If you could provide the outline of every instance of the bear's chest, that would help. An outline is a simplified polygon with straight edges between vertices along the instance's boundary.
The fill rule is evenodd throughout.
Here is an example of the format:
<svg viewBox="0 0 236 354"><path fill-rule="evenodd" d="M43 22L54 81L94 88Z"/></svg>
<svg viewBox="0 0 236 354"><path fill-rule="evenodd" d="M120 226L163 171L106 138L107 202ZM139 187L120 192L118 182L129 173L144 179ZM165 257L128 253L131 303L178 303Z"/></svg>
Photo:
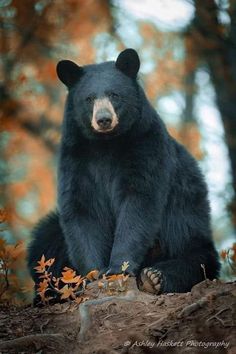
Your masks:
<svg viewBox="0 0 236 354"><path fill-rule="evenodd" d="M100 158L95 158L88 161L87 170L88 176L91 182L91 188L99 195L110 198L113 192L113 189L119 185L120 181L120 177L121 173L119 163L111 156Z"/></svg>
<svg viewBox="0 0 236 354"><path fill-rule="evenodd" d="M80 194L81 202L83 202L90 206L90 210L100 211L115 214L118 209L121 201L121 192L122 170L119 161L111 155L105 156L100 156L96 155L89 158L83 166L83 170L80 171L80 181L82 182L83 188L80 188Z"/></svg>

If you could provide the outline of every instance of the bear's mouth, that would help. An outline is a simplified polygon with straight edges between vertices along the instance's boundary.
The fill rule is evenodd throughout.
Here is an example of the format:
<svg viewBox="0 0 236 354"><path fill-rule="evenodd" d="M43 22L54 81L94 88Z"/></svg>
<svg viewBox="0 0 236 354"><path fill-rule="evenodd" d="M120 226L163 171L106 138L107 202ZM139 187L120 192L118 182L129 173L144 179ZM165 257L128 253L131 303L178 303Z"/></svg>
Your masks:
<svg viewBox="0 0 236 354"><path fill-rule="evenodd" d="M94 129L97 133L102 134L108 134L114 131L114 128L109 128L107 129Z"/></svg>
<svg viewBox="0 0 236 354"><path fill-rule="evenodd" d="M99 135L102 139L102 137L112 137L117 135L118 133L117 129L115 128L106 129L102 129L98 130L93 128L93 130L94 134L98 137Z"/></svg>

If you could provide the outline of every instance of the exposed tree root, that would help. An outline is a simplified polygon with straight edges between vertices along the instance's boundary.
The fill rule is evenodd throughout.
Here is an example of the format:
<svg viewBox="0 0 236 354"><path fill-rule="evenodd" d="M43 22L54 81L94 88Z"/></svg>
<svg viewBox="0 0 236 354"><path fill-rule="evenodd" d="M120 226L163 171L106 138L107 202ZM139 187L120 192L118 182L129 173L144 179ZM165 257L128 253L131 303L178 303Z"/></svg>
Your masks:
<svg viewBox="0 0 236 354"><path fill-rule="evenodd" d="M60 334L36 334L34 335L30 335L19 338L6 341L1 341L0 344L0 350L11 349L18 349L25 348L33 346L38 350L43 347L45 346L53 348L55 348L59 346L63 346L64 340L64 336Z"/></svg>
<svg viewBox="0 0 236 354"><path fill-rule="evenodd" d="M123 301L134 301L137 297L137 295L135 291L131 290L130 292L129 290L125 296L110 296L98 299L92 300L87 301L81 304L79 309L81 324L79 334L79 340L82 341L86 339L86 334L88 331L91 324L91 318L89 312L89 306L94 305L94 306L103 304L106 302L114 301L118 302Z"/></svg>

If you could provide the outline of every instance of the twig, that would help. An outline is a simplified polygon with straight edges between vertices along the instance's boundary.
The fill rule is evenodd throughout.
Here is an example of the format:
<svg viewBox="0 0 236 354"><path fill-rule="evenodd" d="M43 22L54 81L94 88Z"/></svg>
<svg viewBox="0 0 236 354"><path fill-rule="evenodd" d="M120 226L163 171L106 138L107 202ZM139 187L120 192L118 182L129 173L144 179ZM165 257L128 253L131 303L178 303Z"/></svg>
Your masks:
<svg viewBox="0 0 236 354"><path fill-rule="evenodd" d="M45 322L40 325L40 331L43 335L43 328L47 326L50 321L50 319L47 319Z"/></svg>
<svg viewBox="0 0 236 354"><path fill-rule="evenodd" d="M103 318L103 322L108 319L115 316L116 315L118 315L113 313L111 314L110 314L106 316Z"/></svg>
<svg viewBox="0 0 236 354"><path fill-rule="evenodd" d="M1 341L0 344L0 348L1 350L6 349L18 348L17 349L28 347L31 346L35 346L37 350L38 349L43 346L48 345L50 344L50 348L53 344L56 345L63 345L65 339L63 335L59 334L37 334L33 335L30 335L15 339L6 341Z"/></svg>
<svg viewBox="0 0 236 354"><path fill-rule="evenodd" d="M203 269L204 277L205 280L207 280L206 272L205 265L203 264L201 264L201 268Z"/></svg>
<svg viewBox="0 0 236 354"><path fill-rule="evenodd" d="M219 317L218 316L222 313L228 310L233 310L229 307L222 309L219 311L214 315L208 318L205 322L206 323L214 319L218 320L218 322L220 322L224 328L225 326L226 328L226 325L224 321Z"/></svg>
<svg viewBox="0 0 236 354"><path fill-rule="evenodd" d="M183 308L181 312L177 315L177 318L187 317L188 316L205 305L209 301L207 297L202 297L201 299L196 302L189 305Z"/></svg>
<svg viewBox="0 0 236 354"><path fill-rule="evenodd" d="M150 331L148 330L153 329L164 321L170 316L177 311L179 310L177 309L178 310L171 311L166 314L165 315L161 317L157 320L148 325L147 326L147 331Z"/></svg>
<svg viewBox="0 0 236 354"><path fill-rule="evenodd" d="M218 296L226 295L230 293L230 290L221 290L218 292L214 292L210 293L206 296L203 297L196 302L189 305L183 308L181 312L177 315L177 318L187 317L188 316L197 310L201 308L206 305L209 301L209 296L213 296L215 298L220 297Z"/></svg>

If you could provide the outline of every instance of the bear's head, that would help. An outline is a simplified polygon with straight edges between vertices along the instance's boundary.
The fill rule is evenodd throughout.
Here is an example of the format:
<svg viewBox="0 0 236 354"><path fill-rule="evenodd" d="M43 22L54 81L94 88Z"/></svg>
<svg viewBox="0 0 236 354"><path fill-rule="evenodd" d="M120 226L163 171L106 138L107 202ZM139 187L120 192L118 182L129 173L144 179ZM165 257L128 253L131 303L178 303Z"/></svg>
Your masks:
<svg viewBox="0 0 236 354"><path fill-rule="evenodd" d="M57 72L59 79L69 88L69 95L68 100L70 115L70 119L74 119L77 125L86 137L104 139L102 138L112 137L123 134L131 129L134 123L141 118L140 88L136 80L140 65L140 61L138 55L134 49L127 49L120 53L115 62L105 62L100 64L88 65L82 67L69 60L63 60L58 63L57 68Z"/></svg>

